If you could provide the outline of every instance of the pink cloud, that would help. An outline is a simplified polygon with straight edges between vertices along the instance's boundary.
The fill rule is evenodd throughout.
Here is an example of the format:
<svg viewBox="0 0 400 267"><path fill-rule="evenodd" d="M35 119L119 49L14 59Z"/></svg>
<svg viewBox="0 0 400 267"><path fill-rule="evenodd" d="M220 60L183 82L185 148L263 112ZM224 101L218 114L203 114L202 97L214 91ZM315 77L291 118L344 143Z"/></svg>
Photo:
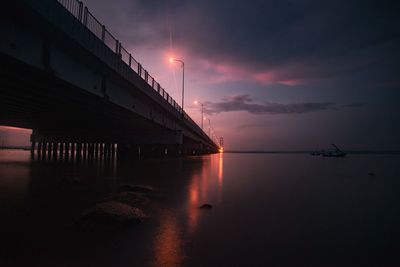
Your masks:
<svg viewBox="0 0 400 267"><path fill-rule="evenodd" d="M211 61L207 60L202 60L198 63L200 67L198 71L201 75L206 75L208 83L217 83L237 81L252 81L264 85L277 84L281 84L289 86L294 86L299 84L302 82L298 79L291 79L292 73L288 70L277 70L279 69L272 70L254 71L253 69L249 68L239 65L235 65L223 63L215 63Z"/></svg>

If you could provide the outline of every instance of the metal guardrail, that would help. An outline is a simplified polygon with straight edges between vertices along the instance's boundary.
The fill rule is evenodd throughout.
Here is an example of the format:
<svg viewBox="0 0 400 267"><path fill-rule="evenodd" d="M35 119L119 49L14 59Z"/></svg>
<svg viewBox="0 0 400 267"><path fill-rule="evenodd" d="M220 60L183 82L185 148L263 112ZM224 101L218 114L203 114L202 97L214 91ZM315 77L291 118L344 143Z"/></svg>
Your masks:
<svg viewBox="0 0 400 267"><path fill-rule="evenodd" d="M106 28L103 24L100 23L88 9L88 8L84 6L82 2L78 0L56 0L60 4L80 22L110 49L125 63L128 68L132 70L137 74L151 87L173 108L185 118L189 125L193 128L201 135L213 143L212 138L207 135L182 108L152 76L142 66L122 45Z"/></svg>
<svg viewBox="0 0 400 267"><path fill-rule="evenodd" d="M87 7L84 7L82 2L78 0L57 0L61 5L75 17L88 29L99 39L108 47L116 53L121 59L125 63L155 90L161 95L163 95L159 89L159 85L151 75L149 75L147 70L143 68L141 64L136 61L132 56L112 34L107 30L105 26L98 21L93 14L89 11ZM169 96L164 98L170 105L178 111L182 110L178 105L174 105L175 101L170 101ZM163 92L166 89L161 88Z"/></svg>

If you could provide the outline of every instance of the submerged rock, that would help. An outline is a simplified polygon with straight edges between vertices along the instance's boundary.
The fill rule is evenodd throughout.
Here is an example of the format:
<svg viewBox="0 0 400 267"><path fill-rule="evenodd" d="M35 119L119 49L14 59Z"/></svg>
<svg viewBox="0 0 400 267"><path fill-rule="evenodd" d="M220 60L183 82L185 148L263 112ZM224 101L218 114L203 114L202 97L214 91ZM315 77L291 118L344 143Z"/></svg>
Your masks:
<svg viewBox="0 0 400 267"><path fill-rule="evenodd" d="M206 203L202 205L198 208L203 209L212 209L213 206L210 204Z"/></svg>
<svg viewBox="0 0 400 267"><path fill-rule="evenodd" d="M137 185L125 184L120 187L120 191L137 192L146 193L153 192L154 190L152 186L148 185Z"/></svg>
<svg viewBox="0 0 400 267"><path fill-rule="evenodd" d="M116 228L126 226L132 224L137 224L142 222L149 217L143 211L138 208L132 207L126 204L116 201L108 201L97 204L91 209L85 212L82 216L78 224L79 228L87 229L106 228Z"/></svg>
<svg viewBox="0 0 400 267"><path fill-rule="evenodd" d="M117 201L134 207L144 205L148 203L149 199L145 194L137 192L131 192L127 191L129 192L121 192L117 194L113 195L106 199L108 201Z"/></svg>
<svg viewBox="0 0 400 267"><path fill-rule="evenodd" d="M367 174L370 176L375 176L375 172L371 171Z"/></svg>

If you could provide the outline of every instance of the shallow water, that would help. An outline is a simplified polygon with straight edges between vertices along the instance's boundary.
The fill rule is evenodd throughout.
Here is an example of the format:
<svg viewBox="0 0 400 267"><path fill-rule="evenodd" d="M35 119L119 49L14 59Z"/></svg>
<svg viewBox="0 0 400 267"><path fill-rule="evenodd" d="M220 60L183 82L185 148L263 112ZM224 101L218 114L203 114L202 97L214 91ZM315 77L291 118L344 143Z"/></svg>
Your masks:
<svg viewBox="0 0 400 267"><path fill-rule="evenodd" d="M122 162L60 163L31 160L29 151L5 150L0 152L0 237L0 266L400 266L399 252L400 155L350 155L345 158L327 158L298 154L217 154L208 156L160 160L147 160ZM107 196L118 191L119 185L128 183L153 185L160 196L154 203L150 221L123 230L107 232L84 233L71 229L79 214ZM197 209L203 203L213 204L212 210ZM372 170L376 176L368 175Z"/></svg>

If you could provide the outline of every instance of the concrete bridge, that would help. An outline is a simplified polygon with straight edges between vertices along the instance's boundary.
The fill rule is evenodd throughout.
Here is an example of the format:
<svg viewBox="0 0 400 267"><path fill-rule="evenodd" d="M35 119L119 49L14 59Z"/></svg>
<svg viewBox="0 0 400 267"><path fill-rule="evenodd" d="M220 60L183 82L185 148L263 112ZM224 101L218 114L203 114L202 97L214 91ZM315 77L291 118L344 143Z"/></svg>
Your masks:
<svg viewBox="0 0 400 267"><path fill-rule="evenodd" d="M163 156L213 153L218 151L218 146L182 109L143 67L134 58L122 45L90 12L79 0L15 0L8 2L7 8L3 7L0 12L0 60L1 64L0 83L0 124L33 129L32 140L32 152L36 151L43 155L78 157L89 155L94 157L103 155L111 157L116 153L122 156Z"/></svg>

